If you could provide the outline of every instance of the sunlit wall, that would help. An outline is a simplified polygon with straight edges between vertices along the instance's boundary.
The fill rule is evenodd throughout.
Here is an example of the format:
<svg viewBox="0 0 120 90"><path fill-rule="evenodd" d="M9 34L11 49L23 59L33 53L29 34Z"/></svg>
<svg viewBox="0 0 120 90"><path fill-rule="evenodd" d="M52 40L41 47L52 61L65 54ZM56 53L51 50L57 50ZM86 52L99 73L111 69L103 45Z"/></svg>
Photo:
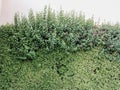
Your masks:
<svg viewBox="0 0 120 90"><path fill-rule="evenodd" d="M1 13L1 8L2 6L1 1L3 0L0 0L0 15Z"/></svg>
<svg viewBox="0 0 120 90"><path fill-rule="evenodd" d="M0 24L5 24L7 22L11 23L12 21L13 23L13 19L14 13L18 11L26 15L27 15L28 12L31 7L35 12L43 9L45 5L50 5L53 9L58 10L59 10L61 6L65 11L75 10L77 12L81 11L85 13L87 18L92 17L90 16L94 16L95 21L98 21L99 20L103 22L105 19L105 21L109 21L113 23L118 22L120 22L120 16L119 9L120 7L119 2L120 2L119 0L0 0L0 12L1 10L0 17ZM2 1L2 5L1 6L1 1Z"/></svg>

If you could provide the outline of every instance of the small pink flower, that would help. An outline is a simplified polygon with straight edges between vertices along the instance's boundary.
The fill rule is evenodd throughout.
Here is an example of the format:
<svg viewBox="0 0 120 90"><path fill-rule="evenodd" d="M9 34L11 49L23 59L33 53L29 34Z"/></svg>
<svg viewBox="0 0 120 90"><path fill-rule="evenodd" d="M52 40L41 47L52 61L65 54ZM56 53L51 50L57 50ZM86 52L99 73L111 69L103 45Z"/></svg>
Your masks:
<svg viewBox="0 0 120 90"><path fill-rule="evenodd" d="M97 32L95 30L94 32L94 36L97 36Z"/></svg>
<svg viewBox="0 0 120 90"><path fill-rule="evenodd" d="M64 35L67 35L69 33L65 32L64 31Z"/></svg>
<svg viewBox="0 0 120 90"><path fill-rule="evenodd" d="M91 46L94 44L91 42L90 45Z"/></svg>
<svg viewBox="0 0 120 90"><path fill-rule="evenodd" d="M80 49L81 48L84 46L80 45Z"/></svg>
<svg viewBox="0 0 120 90"><path fill-rule="evenodd" d="M114 46L115 45L110 45L110 48L113 48Z"/></svg>
<svg viewBox="0 0 120 90"><path fill-rule="evenodd" d="M107 31L103 31L103 34L107 33L105 32Z"/></svg>
<svg viewBox="0 0 120 90"><path fill-rule="evenodd" d="M101 31L100 33L101 35L106 33L106 31Z"/></svg>

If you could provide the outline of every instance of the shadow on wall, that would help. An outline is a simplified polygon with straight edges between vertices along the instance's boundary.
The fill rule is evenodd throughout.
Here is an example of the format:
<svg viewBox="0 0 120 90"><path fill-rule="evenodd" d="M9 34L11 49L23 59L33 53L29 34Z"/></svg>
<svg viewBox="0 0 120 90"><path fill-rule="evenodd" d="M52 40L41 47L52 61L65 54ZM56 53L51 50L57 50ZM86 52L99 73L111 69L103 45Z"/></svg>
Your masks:
<svg viewBox="0 0 120 90"><path fill-rule="evenodd" d="M22 3L23 0L2 0L1 5L1 11L0 20L0 24L13 23L14 16L15 12L19 12L17 11L21 12L25 10L26 9L25 6L24 2Z"/></svg>
<svg viewBox="0 0 120 90"><path fill-rule="evenodd" d="M0 0L0 25L1 23L1 10L2 4L2 0Z"/></svg>
<svg viewBox="0 0 120 90"><path fill-rule="evenodd" d="M35 8L39 8L45 6L40 4L42 3L42 2L38 0L34 1L36 0L0 0L0 5L1 3L0 7L1 5L0 9L0 13L1 11L0 16L0 25L8 23L13 23L14 18L14 14L17 12L24 13L22 14L27 15L29 10L32 8L34 10L38 10Z"/></svg>
<svg viewBox="0 0 120 90"><path fill-rule="evenodd" d="M1 15L1 11L2 3L1 5L2 1L3 0L0 0L0 13Z"/></svg>
<svg viewBox="0 0 120 90"><path fill-rule="evenodd" d="M38 11L43 10L43 9L45 5L49 5L50 3L51 8L57 10L59 10L61 6L63 10L67 11L74 10L78 12L81 11L85 13L86 18L90 18L93 14L95 17L94 16L95 21L99 21L97 20L100 19L100 22L105 21L112 21L114 23L118 21L120 22L120 16L119 11L118 13L120 7L119 2L119 0L0 0L0 5L1 3L0 8L1 8L0 11L1 12L0 15L0 24L6 24L7 22L9 23L13 23L14 14L19 11L21 13L25 13L23 14L27 15L29 10L30 9L32 8L34 12ZM107 7L106 5L107 3Z"/></svg>

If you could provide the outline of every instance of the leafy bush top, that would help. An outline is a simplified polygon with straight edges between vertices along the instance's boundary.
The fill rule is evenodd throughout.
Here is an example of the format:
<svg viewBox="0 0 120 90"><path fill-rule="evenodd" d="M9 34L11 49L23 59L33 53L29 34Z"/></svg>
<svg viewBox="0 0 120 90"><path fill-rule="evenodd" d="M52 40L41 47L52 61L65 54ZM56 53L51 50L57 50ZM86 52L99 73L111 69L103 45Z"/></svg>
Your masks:
<svg viewBox="0 0 120 90"><path fill-rule="evenodd" d="M17 13L15 14L14 19L14 25L9 25L1 26L0 29L1 33L0 34L1 38L4 39L9 46L12 54L14 54L17 58L22 59L32 59L36 58L36 52L39 50L44 50L49 52L58 49L63 50L69 52L74 52L80 50L89 50L97 46L103 46L104 49L109 52L115 52L120 53L120 42L119 44L120 38L119 40L120 34L120 28L117 26L106 25L98 26L95 25L94 22L93 18L88 19L86 20L84 15L81 13L78 15L76 15L74 11L72 11L68 13L66 13L62 10L61 10L56 14L49 6L45 6L44 10L35 14L34 14L32 10L30 10L28 17L22 16L21 16Z"/></svg>

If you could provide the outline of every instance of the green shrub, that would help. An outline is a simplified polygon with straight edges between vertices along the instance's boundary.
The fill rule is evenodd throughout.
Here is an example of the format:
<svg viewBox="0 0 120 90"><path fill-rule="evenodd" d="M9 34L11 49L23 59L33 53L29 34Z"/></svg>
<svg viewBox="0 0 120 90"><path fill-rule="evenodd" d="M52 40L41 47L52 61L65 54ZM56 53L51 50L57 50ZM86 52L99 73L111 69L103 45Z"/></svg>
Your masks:
<svg viewBox="0 0 120 90"><path fill-rule="evenodd" d="M85 15L81 13L78 15L73 11L65 13L63 10L61 10L57 13L50 8L50 6L45 6L44 10L35 14L34 14L32 10L30 10L28 17L24 16L20 16L19 13L16 13L14 17L14 25L9 25L1 26L0 28L0 32L1 30L0 36L7 45L8 43L11 53L12 54L16 56L14 57L24 60L28 60L26 59L32 60L36 58L37 57L36 52L42 50L48 51L53 51L57 49L63 50L67 52L75 52L79 50L90 50L90 49L95 47L102 46L105 52L115 52L120 53L119 50L120 49L119 36L120 32L119 31L120 28L118 26L104 25L100 26L96 26L98 28L94 28L95 26L94 22L93 18L85 19Z"/></svg>
<svg viewBox="0 0 120 90"><path fill-rule="evenodd" d="M119 59L120 61L120 27L115 25L114 25L105 24L101 26L99 32L101 32L101 36L100 34L103 44L103 48L105 54L106 52L108 56L109 54L108 58L110 59L114 59L112 58L117 59ZM111 58L110 55L115 56Z"/></svg>
<svg viewBox="0 0 120 90"><path fill-rule="evenodd" d="M95 46L94 43L95 38L93 36L93 29L94 23L93 19L91 19L85 20L85 16L82 14L78 15L80 16L75 15L75 13L76 12L72 11L69 13L64 13L64 11L62 10L56 14L55 13L50 7L51 6L47 7L45 5L43 12L40 12L35 15L34 14L32 10L30 10L28 17L28 18L24 16L19 16L19 14L15 14L14 21L14 33L12 39L13 37L12 50L11 48L12 53L16 55L18 59L34 59L36 56L36 52L39 50L45 49L48 51L59 49L69 51L71 52L81 50L79 49L88 50Z"/></svg>

